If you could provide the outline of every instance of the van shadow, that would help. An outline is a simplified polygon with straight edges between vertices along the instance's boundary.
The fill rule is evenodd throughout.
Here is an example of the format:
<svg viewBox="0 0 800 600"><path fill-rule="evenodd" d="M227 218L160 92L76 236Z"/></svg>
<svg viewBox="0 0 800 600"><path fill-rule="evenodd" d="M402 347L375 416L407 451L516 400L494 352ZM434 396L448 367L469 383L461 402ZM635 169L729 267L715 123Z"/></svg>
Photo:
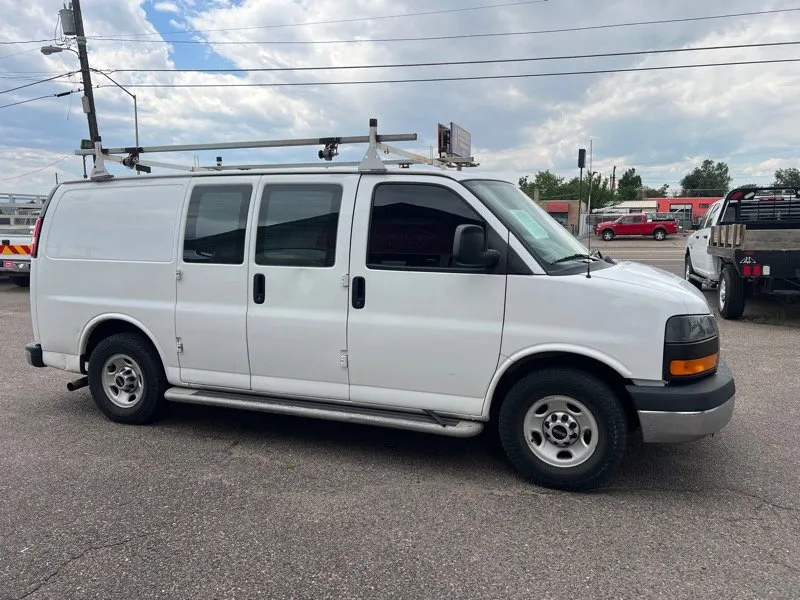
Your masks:
<svg viewBox="0 0 800 600"><path fill-rule="evenodd" d="M233 447L249 456L289 461L312 461L318 465L355 464L375 471L412 472L425 479L490 487L523 489L529 486L507 459L494 427L490 425L479 435L471 438L454 438L387 428L233 409L169 402L161 419L149 427L156 434L171 438L191 452L209 443L218 443L221 451ZM613 494L631 498L650 494L654 491L677 492L718 487L735 478L739 467L729 446L730 441L720 436L687 444L648 445L636 437L631 440L620 468L603 487L593 491L591 495ZM98 426L119 427L105 420L87 394L78 402L73 398L59 405L57 411L70 413L75 419L93 428ZM536 493L561 493L534 486ZM129 431L134 438L139 437L134 431Z"/></svg>
<svg viewBox="0 0 800 600"><path fill-rule="evenodd" d="M165 414L155 426L179 430L190 436L212 437L258 448L267 443L273 448L329 456L333 453L342 458L377 464L422 465L450 472L456 471L470 474L468 478L492 476L515 476L515 471L506 458L497 436L490 426L477 436L470 438L455 438L388 428L226 408L176 403L167 403Z"/></svg>
<svg viewBox="0 0 800 600"><path fill-rule="evenodd" d="M211 436L263 448L268 443L272 450L306 453L324 460L334 454L342 460L350 460L379 467L423 468L431 477L480 482L484 485L527 485L507 459L494 427L489 424L479 436L463 439L385 428L215 407L168 403L168 412L160 424L171 429L177 428L191 435ZM630 441L624 460L616 474L594 494L621 493L633 496L644 490L680 491L718 486L726 474L735 474L737 468L723 438L717 437L686 444L645 444L635 435Z"/></svg>

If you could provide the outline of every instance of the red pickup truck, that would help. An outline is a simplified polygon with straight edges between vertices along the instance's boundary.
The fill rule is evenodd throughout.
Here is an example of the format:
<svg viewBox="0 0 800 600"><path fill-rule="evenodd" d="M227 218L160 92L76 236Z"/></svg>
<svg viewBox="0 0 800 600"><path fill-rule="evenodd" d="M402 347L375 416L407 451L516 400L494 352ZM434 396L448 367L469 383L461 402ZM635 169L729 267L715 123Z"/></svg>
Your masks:
<svg viewBox="0 0 800 600"><path fill-rule="evenodd" d="M677 221L672 218L662 218L642 213L621 216L617 220L598 223L595 227L595 235L601 236L603 240L609 241L618 236L651 236L658 241L665 240L669 234L678 234L678 228Z"/></svg>

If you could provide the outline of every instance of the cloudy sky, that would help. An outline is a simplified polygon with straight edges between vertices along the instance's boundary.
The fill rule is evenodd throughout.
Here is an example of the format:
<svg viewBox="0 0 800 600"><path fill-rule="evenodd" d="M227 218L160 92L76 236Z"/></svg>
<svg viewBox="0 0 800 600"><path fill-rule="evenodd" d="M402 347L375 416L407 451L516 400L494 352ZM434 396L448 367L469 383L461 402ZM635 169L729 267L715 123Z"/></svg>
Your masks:
<svg viewBox="0 0 800 600"><path fill-rule="evenodd" d="M576 149L594 144L594 169L606 175L635 166L648 186L677 185L682 176L705 157L729 162L736 183L771 183L775 168L798 165L796 126L800 121L800 69L793 63L568 75L547 74L742 61L800 58L800 45L486 64L345 70L328 67L552 57L795 41L800 39L800 2L737 0L554 0L526 2L515 0L82 0L91 66L103 70L138 96L140 145L366 134L369 117L378 117L381 133L419 133L419 141L402 146L427 154L435 143L436 124L454 121L470 131L479 169L513 180L548 168L568 177L576 174ZM78 69L78 59L71 51L45 57L38 49L43 45L64 42L56 19L63 0L0 1L0 192L46 193L56 179L82 177L81 159L71 154L88 131L79 93L57 98L51 95L81 88L79 74L7 91ZM93 74L100 132L107 147L134 144L133 99L100 74ZM315 161L316 148L280 152L224 152L226 163L256 160ZM535 74L544 76L483 80L341 85L341 82ZM781 10L769 14L602 28L591 27ZM220 69L324 68L302 71L224 73ZM364 149L342 148L342 158L357 158ZM400 41L395 38L426 38L458 35L457 39ZM160 155L153 160L193 160L192 156ZM200 153L199 162L210 165L216 153ZM282 86L242 87L246 84L277 84ZM186 72L193 69L213 69L217 72ZM204 87L158 87L199 84Z"/></svg>

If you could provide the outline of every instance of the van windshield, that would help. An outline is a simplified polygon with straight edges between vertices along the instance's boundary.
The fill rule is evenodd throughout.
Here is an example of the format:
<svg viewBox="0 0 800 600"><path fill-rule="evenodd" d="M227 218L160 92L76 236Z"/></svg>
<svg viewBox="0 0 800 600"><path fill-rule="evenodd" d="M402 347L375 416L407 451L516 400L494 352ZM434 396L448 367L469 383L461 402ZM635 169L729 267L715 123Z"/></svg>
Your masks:
<svg viewBox="0 0 800 600"><path fill-rule="evenodd" d="M546 262L550 266L574 266L576 262L582 262L589 253L588 249L557 221L512 183L494 180L466 180L461 182L494 212L536 258Z"/></svg>

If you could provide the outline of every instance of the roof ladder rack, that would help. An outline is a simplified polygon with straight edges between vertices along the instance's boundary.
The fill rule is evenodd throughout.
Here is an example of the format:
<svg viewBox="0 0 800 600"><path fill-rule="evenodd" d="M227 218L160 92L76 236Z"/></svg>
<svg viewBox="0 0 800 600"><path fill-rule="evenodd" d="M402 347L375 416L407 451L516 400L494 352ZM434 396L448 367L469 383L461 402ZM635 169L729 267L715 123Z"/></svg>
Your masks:
<svg viewBox="0 0 800 600"><path fill-rule="evenodd" d="M388 165L399 165L406 169L412 164L423 164L443 169L479 166L472 157L462 157L443 152L440 143L440 154L438 158L430 158L391 146L386 142L417 141L417 133L379 135L377 131L377 119L371 118L369 124L369 135L362 136L314 138L195 144L160 146L103 148L101 141L92 142L84 140L75 155L95 157L90 179L97 181L111 180L114 176L106 170L105 161L112 161L139 172L151 173L153 167L198 172L262 169L276 169L317 167L320 163L248 164L222 165L222 157L218 157L214 166L187 165L141 160L141 154L177 152L193 152L215 150L227 150L299 147L304 146L323 146L318 152L318 158L334 166L357 166L361 172L386 172ZM365 144L369 144L362 161L332 163L334 157L338 156L338 147L343 144ZM381 159L380 152L401 157L397 159Z"/></svg>

